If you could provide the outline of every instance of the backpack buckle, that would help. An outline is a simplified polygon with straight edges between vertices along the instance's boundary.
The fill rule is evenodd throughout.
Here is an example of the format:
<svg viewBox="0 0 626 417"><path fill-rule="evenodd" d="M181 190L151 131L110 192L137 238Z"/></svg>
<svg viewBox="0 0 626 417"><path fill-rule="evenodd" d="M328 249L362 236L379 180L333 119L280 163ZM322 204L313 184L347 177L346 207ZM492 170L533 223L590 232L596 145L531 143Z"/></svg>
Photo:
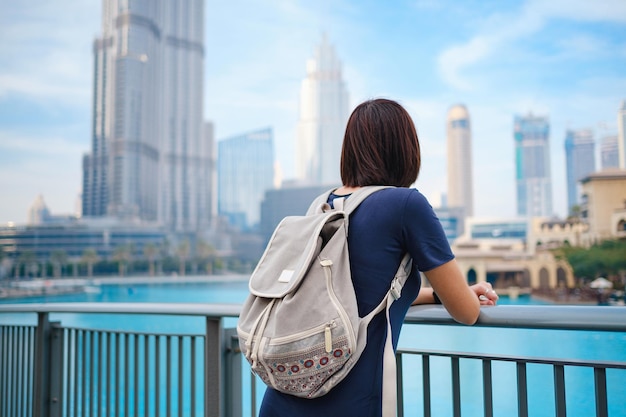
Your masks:
<svg viewBox="0 0 626 417"><path fill-rule="evenodd" d="M394 279L391 284L390 292L395 301L396 300L399 299L401 295L401 289L402 289L397 279Z"/></svg>

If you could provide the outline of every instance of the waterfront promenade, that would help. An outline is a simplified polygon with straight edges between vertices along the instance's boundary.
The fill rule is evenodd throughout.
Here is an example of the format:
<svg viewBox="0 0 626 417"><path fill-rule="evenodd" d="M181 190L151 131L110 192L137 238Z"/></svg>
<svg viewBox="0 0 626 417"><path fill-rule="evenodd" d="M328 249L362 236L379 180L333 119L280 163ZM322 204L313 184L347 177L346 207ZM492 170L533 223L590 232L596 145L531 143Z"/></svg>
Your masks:
<svg viewBox="0 0 626 417"><path fill-rule="evenodd" d="M148 284L201 283L247 281L250 274L221 274L219 275L189 275L181 276L177 275L147 276L112 276L82 277L19 279L6 279L0 282L0 300L7 300L11 299L85 293L92 291L97 291L100 285L129 285L138 284L143 285Z"/></svg>
<svg viewBox="0 0 626 417"><path fill-rule="evenodd" d="M231 274L225 273L214 275L188 275L180 276L175 274L171 275L149 276L119 276L75 277L53 278L6 278L0 282L0 300L5 300L36 297L61 295L66 294L78 294L93 291L97 291L100 285L122 285L201 283L247 281L250 274ZM584 305L598 305L597 292L591 289L557 289L533 290L526 288L513 287L511 288L497 288L499 295L509 297L512 303L520 296L530 296L539 301L557 304Z"/></svg>

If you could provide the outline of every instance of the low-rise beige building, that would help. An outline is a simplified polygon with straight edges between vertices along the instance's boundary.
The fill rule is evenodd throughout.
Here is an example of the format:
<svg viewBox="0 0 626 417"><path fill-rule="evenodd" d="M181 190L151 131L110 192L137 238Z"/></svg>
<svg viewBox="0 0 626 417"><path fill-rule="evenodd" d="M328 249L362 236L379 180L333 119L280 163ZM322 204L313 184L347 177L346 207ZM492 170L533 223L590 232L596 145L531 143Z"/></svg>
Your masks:
<svg viewBox="0 0 626 417"><path fill-rule="evenodd" d="M588 247L603 240L626 238L626 171L622 170L595 172L582 180L583 202L580 213L580 217L563 220L550 218L512 219L484 219L470 218L466 220L466 232L453 243L452 247L459 265L470 283L488 281L501 290L519 287L522 292L532 289L542 289L562 287L574 287L576 283L571 267L566 261L555 257L553 250L563 245Z"/></svg>
<svg viewBox="0 0 626 417"><path fill-rule="evenodd" d="M583 220L589 225L588 231L583 237L583 245L588 246L607 239L626 238L626 170L608 170L591 174L581 180L582 188L582 199L581 212Z"/></svg>

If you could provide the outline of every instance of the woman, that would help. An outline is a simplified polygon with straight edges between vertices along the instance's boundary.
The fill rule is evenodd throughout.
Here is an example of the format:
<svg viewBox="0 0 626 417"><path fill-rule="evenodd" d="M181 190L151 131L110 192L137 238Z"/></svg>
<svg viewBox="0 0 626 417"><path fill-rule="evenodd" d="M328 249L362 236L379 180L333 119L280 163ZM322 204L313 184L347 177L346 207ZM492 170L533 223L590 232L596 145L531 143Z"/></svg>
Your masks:
<svg viewBox="0 0 626 417"><path fill-rule="evenodd" d="M389 185L397 187L379 190L366 198L350 216L348 242L351 269L360 315L364 316L375 308L389 289L390 283L404 254L408 252L413 260L413 270L402 291L402 295L391 307L390 318L392 325L393 345L396 349L403 320L410 305L441 302L456 321L466 324L474 324L478 317L481 305L494 305L498 297L489 284L484 282L469 287L457 265L440 223L427 200L418 190L407 188L416 181L421 164L420 147L415 127L407 111L396 102L384 98L364 102L353 111L346 128L341 158L341 175L343 186L334 191L329 198L330 205L336 197L348 196L363 185ZM261 408L260 417L304 416L327 417L340 416L379 417L382 411L382 360L386 329L386 318L384 312L373 319L368 328L367 347L347 377L327 394L316 399L305 399L267 389ZM420 271L424 273L433 288L421 288Z"/></svg>

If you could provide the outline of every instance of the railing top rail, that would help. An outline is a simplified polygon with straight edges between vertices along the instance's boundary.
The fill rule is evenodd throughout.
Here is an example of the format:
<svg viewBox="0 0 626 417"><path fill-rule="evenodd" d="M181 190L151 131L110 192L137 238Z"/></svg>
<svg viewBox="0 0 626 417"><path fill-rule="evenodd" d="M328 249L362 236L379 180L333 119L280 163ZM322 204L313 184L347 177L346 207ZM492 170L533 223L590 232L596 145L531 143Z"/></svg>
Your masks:
<svg viewBox="0 0 626 417"><path fill-rule="evenodd" d="M616 306L559 305L502 305L493 307L482 307L479 318L475 326L486 327L541 329L609 331L626 332L626 307ZM411 306L404 323L436 325L459 325L447 312L443 306L435 305Z"/></svg>
<svg viewBox="0 0 626 417"><path fill-rule="evenodd" d="M474 326L487 327L542 329L607 331L626 332L626 307L617 306L533 305L524 306L512 305L503 305L494 307L482 307L478 322ZM238 317L242 304L175 303L114 303L98 302L96 303L46 303L0 304L0 312L41 313L155 314L162 315L175 315L202 316L211 318ZM439 325L458 325L441 305L421 305L410 308L405 320L406 324Z"/></svg>
<svg viewBox="0 0 626 417"><path fill-rule="evenodd" d="M212 318L231 317L238 317L241 309L241 304L197 303L112 303L106 302L86 303L79 302L75 303L44 303L10 304L0 304L0 312L43 313L74 313L139 314L176 315L199 316L204 316Z"/></svg>

